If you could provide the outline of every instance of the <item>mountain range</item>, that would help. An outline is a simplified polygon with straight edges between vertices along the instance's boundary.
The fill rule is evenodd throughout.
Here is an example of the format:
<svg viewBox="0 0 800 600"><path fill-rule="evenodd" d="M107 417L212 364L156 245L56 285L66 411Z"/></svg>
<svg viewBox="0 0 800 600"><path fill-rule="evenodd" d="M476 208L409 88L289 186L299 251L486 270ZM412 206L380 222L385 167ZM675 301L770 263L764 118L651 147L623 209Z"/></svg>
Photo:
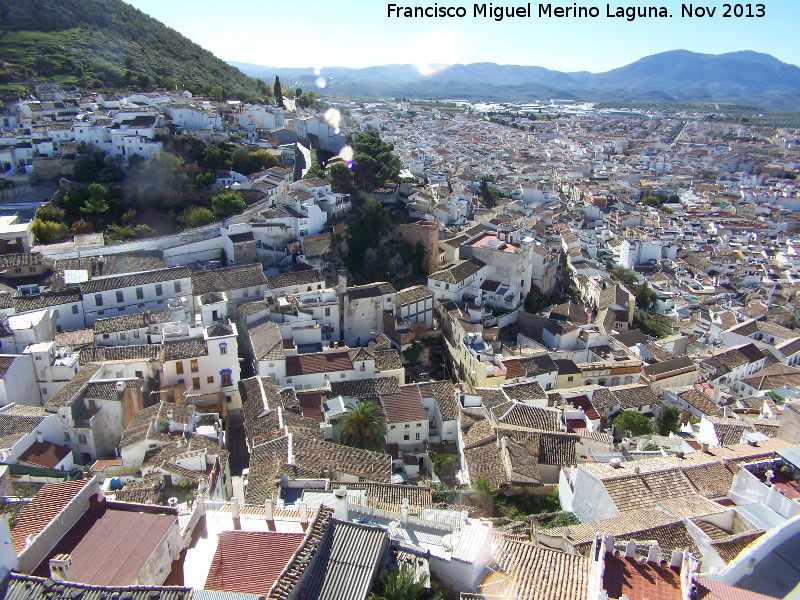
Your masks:
<svg viewBox="0 0 800 600"><path fill-rule="evenodd" d="M250 78L182 35L121 0L0 0L0 100L11 100L29 95L31 84L46 81L57 83L67 90L75 87L98 90L156 86L188 88L204 95L256 100L264 98L269 91L263 83Z"/></svg>
<svg viewBox="0 0 800 600"><path fill-rule="evenodd" d="M785 63L767 54L745 51L715 55L676 50L645 57L628 65L602 73L554 71L541 67L482 63L442 65L433 68L433 74L422 75L417 67L405 63L361 68L325 67L320 74L326 79L326 91L333 95L364 97L398 97L501 100L526 100L556 98L570 98L594 101L713 102L756 105L764 109L778 111L800 111L800 67ZM313 90L317 77L311 69L275 68L246 63L229 62L249 76L270 81L277 73L283 83Z"/></svg>

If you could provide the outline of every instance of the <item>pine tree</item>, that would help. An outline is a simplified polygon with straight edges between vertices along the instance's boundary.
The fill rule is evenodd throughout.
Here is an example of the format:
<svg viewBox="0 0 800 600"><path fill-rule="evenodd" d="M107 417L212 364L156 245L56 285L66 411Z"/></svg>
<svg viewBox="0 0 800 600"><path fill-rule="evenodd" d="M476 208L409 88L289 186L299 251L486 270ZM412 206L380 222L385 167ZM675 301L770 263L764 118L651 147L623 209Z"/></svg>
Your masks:
<svg viewBox="0 0 800 600"><path fill-rule="evenodd" d="M273 88L273 92L276 99L276 105L282 108L285 108L281 84L278 76L276 75L274 84Z"/></svg>

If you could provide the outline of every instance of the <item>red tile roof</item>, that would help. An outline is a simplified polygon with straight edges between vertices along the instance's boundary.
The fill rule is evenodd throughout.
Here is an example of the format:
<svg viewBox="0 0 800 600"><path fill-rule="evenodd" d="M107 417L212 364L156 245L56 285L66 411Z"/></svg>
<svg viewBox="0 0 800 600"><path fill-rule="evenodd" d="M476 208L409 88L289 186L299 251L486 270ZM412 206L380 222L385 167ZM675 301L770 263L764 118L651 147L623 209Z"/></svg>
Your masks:
<svg viewBox="0 0 800 600"><path fill-rule="evenodd" d="M601 588L607 591L609 598L619 598L624 595L632 599L683 600L679 570L670 567L649 562L641 562L637 559L606 553L605 568L601 583Z"/></svg>
<svg viewBox="0 0 800 600"><path fill-rule="evenodd" d="M286 375L289 377L299 375L318 373L344 371L354 369L347 350L340 352L325 352L286 357Z"/></svg>
<svg viewBox="0 0 800 600"><path fill-rule="evenodd" d="M123 464L122 459L111 459L109 460L98 460L93 463L91 467L91 472L102 472L106 467L115 466L122 466Z"/></svg>
<svg viewBox="0 0 800 600"><path fill-rule="evenodd" d="M506 378L508 380L514 379L519 377L523 377L526 375L525 371L520 364L518 359L514 358L504 360L503 363L507 369Z"/></svg>
<svg viewBox="0 0 800 600"><path fill-rule="evenodd" d="M36 441L27 450L20 455L18 461L46 468L54 469L72 450L67 447L53 444L50 442L40 442Z"/></svg>
<svg viewBox="0 0 800 600"><path fill-rule="evenodd" d="M25 540L31 534L38 535L60 512L91 480L77 480L79 481L52 483L44 485L29 504L23 508L11 532L15 550L19 554L25 547Z"/></svg>
<svg viewBox="0 0 800 600"><path fill-rule="evenodd" d="M48 578L50 573L49 560L58 554L68 554L72 557L75 580L89 585L110 586L122 586L133 585L140 580L142 570L160 546L165 535L172 529L178 534L177 514L174 509L158 507L146 507L147 512L131 510L131 505L105 502L94 502L77 522L61 539L32 574Z"/></svg>
<svg viewBox="0 0 800 600"><path fill-rule="evenodd" d="M772 597L720 583L701 578L696 581L697 596L697 600L774 600Z"/></svg>
<svg viewBox="0 0 800 600"><path fill-rule="evenodd" d="M266 532L226 531L220 534L219 542L204 587L209 590L266 595L300 546L306 534Z"/></svg>

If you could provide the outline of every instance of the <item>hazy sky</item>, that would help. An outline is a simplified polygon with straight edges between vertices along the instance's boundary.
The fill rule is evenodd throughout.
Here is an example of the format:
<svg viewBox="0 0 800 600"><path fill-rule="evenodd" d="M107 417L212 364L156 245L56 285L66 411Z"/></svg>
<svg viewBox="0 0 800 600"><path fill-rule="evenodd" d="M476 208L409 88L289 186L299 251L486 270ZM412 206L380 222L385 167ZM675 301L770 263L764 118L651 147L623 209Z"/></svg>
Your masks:
<svg viewBox="0 0 800 600"><path fill-rule="evenodd" d="M438 6L464 6L468 15L463 18L388 18L387 3L380 0L303 0L282 3L274 0L233 0L226 2L203 0L128 0L131 4L190 38L222 59L279 67L363 66L396 63L417 64L491 62L506 64L532 65L565 71L605 71L663 51L681 49L714 54L742 50L752 50L771 54L783 61L800 65L800 45L795 41L800 27L800 0L763 0L766 15L762 18L722 18L723 3L714 0L686 3L675 0L622 0L610 3L613 12L617 6L666 6L673 18L627 20L606 17L606 4L592 0L577 0L577 6L598 6L600 18L537 18L538 3L531 3L532 18L505 18L501 23L485 17L473 17L473 3L439 0ZM714 18L681 17L681 5L718 7ZM497 7L526 5L494 2ZM432 6L434 2L417 1L419 6ZM560 6L575 6L575 1L565 1Z"/></svg>

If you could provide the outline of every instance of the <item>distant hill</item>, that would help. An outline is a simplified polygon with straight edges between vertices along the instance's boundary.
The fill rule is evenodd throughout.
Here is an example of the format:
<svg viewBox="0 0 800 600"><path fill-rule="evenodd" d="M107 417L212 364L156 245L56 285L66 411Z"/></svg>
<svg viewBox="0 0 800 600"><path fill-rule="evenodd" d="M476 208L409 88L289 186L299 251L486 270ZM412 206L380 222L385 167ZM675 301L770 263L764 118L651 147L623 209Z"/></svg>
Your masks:
<svg viewBox="0 0 800 600"><path fill-rule="evenodd" d="M256 99L267 95L267 87L219 59L182 35L120 0L0 0L0 98L7 100L26 95L28 84L45 81L54 81L65 87L101 88L146 87L150 85L185 88L201 93L221 95L223 91L231 98Z"/></svg>
<svg viewBox="0 0 800 600"><path fill-rule="evenodd" d="M327 91L333 94L370 97L393 96L501 100L524 100L550 98L578 98L594 101L719 102L756 105L769 110L800 111L800 68L780 61L770 55L747 51L714 55L675 50L643 58L629 65L603 73L553 71L540 67L480 63L444 66L432 75L424 76L412 65L389 65L355 69L333 67L324 69L323 74L327 79ZM306 87L313 85L316 78L310 69L279 69L243 63L231 63L249 75L269 79L279 74L284 84Z"/></svg>

